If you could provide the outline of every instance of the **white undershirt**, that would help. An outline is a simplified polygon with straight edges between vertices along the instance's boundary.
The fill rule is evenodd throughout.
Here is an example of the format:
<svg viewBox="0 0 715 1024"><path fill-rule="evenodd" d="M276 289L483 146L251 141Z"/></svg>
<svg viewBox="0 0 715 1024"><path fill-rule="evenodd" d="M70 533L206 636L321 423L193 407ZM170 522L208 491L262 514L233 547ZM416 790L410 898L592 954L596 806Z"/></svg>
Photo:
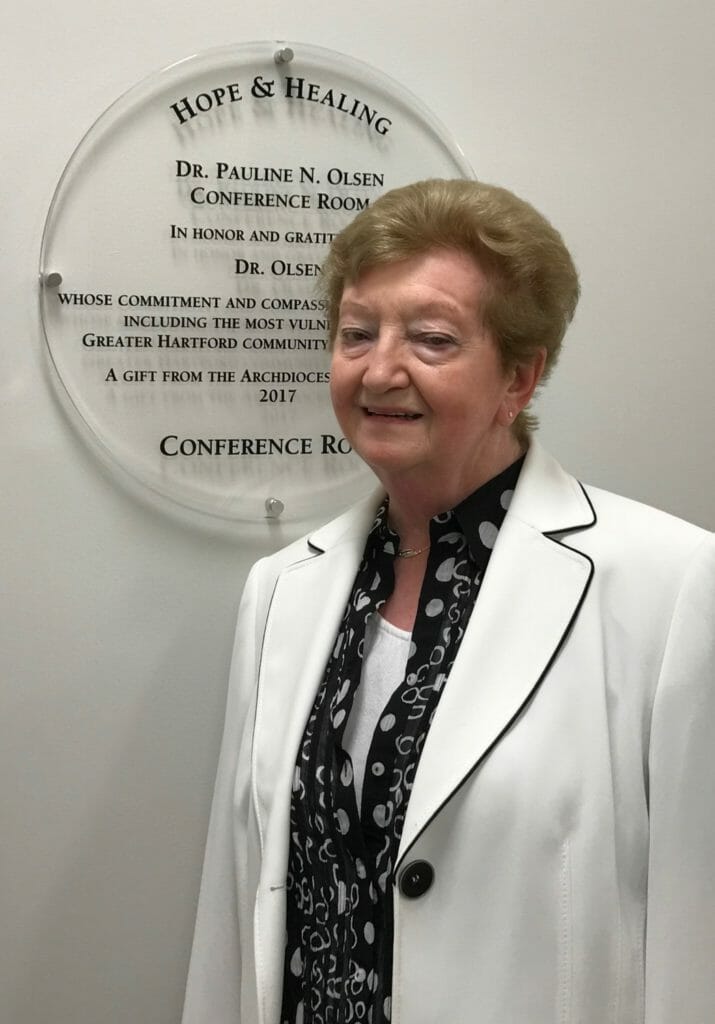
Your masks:
<svg viewBox="0 0 715 1024"><path fill-rule="evenodd" d="M361 805L363 784L367 758L374 733L385 706L395 690L404 679L405 669L411 646L411 633L392 625L377 612L369 618L366 628L361 678L343 736L343 745L352 761L358 809Z"/></svg>

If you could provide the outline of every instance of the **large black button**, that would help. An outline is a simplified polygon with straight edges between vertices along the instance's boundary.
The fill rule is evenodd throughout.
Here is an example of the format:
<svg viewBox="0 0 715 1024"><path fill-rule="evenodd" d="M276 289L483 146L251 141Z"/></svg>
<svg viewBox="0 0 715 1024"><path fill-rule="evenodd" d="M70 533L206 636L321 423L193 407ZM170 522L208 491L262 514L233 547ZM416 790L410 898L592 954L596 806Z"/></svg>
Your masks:
<svg viewBox="0 0 715 1024"><path fill-rule="evenodd" d="M400 890L405 897L416 898L422 896L432 885L434 878L434 871L430 863L422 859L408 864L400 874L399 883Z"/></svg>

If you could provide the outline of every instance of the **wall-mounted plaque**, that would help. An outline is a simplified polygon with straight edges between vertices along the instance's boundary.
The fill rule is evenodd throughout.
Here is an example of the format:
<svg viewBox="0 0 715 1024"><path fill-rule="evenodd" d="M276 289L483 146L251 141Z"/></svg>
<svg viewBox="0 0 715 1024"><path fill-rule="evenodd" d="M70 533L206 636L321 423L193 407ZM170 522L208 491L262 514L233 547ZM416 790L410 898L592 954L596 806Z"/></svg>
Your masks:
<svg viewBox="0 0 715 1024"><path fill-rule="evenodd" d="M104 453L146 486L186 506L228 518L257 519L280 512L289 519L331 513L365 491L368 474L341 435L329 405L328 321L316 284L330 238L382 191L419 178L471 176L472 170L444 130L414 97L381 73L342 55L307 45L266 42L227 47L183 60L134 87L101 116L79 145L60 180L47 220L41 254L42 320L51 359L72 405Z"/></svg>

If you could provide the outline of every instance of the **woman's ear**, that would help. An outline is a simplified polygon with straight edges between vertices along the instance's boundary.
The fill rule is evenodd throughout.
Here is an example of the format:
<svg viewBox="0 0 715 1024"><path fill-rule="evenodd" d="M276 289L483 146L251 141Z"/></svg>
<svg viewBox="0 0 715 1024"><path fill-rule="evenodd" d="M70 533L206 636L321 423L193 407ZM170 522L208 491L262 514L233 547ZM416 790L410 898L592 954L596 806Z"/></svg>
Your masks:
<svg viewBox="0 0 715 1024"><path fill-rule="evenodd" d="M530 361L517 363L507 374L509 382L507 390L504 395L502 421L503 425L508 426L512 424L518 415L529 403L543 374L546 360L546 351L545 347L538 347Z"/></svg>

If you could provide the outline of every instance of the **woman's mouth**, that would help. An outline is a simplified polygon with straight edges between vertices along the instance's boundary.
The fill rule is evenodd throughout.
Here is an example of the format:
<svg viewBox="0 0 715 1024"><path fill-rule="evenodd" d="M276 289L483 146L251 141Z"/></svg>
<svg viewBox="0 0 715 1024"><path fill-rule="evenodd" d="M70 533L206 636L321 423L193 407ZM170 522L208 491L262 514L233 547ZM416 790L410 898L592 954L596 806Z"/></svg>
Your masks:
<svg viewBox="0 0 715 1024"><path fill-rule="evenodd" d="M368 416L392 419L413 420L421 418L422 413L413 412L406 410L384 410L370 407L366 407L365 412Z"/></svg>

